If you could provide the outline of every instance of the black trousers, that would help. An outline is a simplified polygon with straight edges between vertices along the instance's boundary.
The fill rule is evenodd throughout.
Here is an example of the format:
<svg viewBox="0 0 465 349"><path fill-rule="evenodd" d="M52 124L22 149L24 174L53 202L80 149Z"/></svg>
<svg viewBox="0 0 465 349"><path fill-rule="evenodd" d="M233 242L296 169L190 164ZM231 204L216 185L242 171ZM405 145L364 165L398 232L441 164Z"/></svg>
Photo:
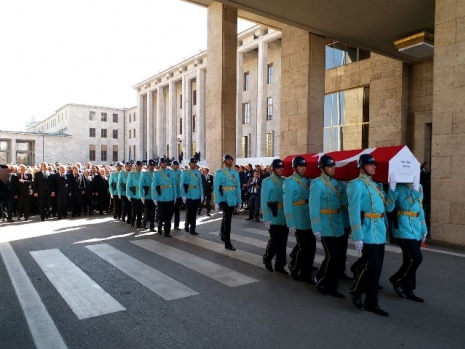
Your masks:
<svg viewBox="0 0 465 349"><path fill-rule="evenodd" d="M122 196L122 219L124 222L127 217L127 222L130 223L132 222L132 207L131 203L127 197L126 196Z"/></svg>
<svg viewBox="0 0 465 349"><path fill-rule="evenodd" d="M19 216L20 218L23 214L25 218L29 217L31 201L31 196L26 193L20 193L18 196L18 208Z"/></svg>
<svg viewBox="0 0 465 349"><path fill-rule="evenodd" d="M143 206L141 199L137 199L133 198L132 200L131 198L132 214L132 218L131 223L132 225L136 224L138 228L139 227L142 226L142 222Z"/></svg>
<svg viewBox="0 0 465 349"><path fill-rule="evenodd" d="M260 195L251 193L252 194L249 194L248 206L249 212L249 218L251 219L253 218L257 220L258 218L259 220L260 197Z"/></svg>
<svg viewBox="0 0 465 349"><path fill-rule="evenodd" d="M296 254L294 263L292 263L292 273L298 273L302 279L307 281L311 280L312 275L311 274L312 268L314 261L316 249L316 240L311 229L305 230L296 230L296 238L299 248Z"/></svg>
<svg viewBox="0 0 465 349"><path fill-rule="evenodd" d="M221 202L220 206L223 212L223 216L221 226L221 230L220 230L222 238L225 242L225 246L231 245L230 239L231 227L232 216L234 211L235 206L230 206L225 202Z"/></svg>
<svg viewBox="0 0 465 349"><path fill-rule="evenodd" d="M79 194L76 194L76 193L70 198L72 215L73 217L77 216L81 216L82 200L82 196L79 192Z"/></svg>
<svg viewBox="0 0 465 349"><path fill-rule="evenodd" d="M146 228L146 223L149 222L150 224L150 229L153 229L155 226L155 205L152 199L146 199L145 202L144 221L144 228Z"/></svg>
<svg viewBox="0 0 465 349"><path fill-rule="evenodd" d="M266 262L270 262L276 255L275 267L276 269L283 268L286 264L286 251L288 235L288 230L287 226L279 225L274 225L272 224L269 229L270 239L269 239L263 259Z"/></svg>
<svg viewBox="0 0 465 349"><path fill-rule="evenodd" d="M174 226L175 228L179 228L180 220L180 209L182 205L182 198L177 198L175 203L174 206Z"/></svg>
<svg viewBox="0 0 465 349"><path fill-rule="evenodd" d="M68 194L64 193L60 194L55 195L56 204L56 210L58 218L64 218L67 216L68 204Z"/></svg>
<svg viewBox="0 0 465 349"><path fill-rule="evenodd" d="M199 215L201 211L203 206L205 206L207 211L207 214L210 214L211 210L211 204L212 194L209 190L208 192L204 192L204 195L203 200L199 208Z"/></svg>
<svg viewBox="0 0 465 349"><path fill-rule="evenodd" d="M325 253L325 257L320 268L316 274L318 285L329 291L337 291L339 277L341 266L341 261L345 260L344 239L345 239L344 235L340 237L321 237L321 242Z"/></svg>
<svg viewBox="0 0 465 349"><path fill-rule="evenodd" d="M197 212L199 208L201 203L200 198L198 199L187 199L186 202L186 208L187 206L186 215L186 224L189 228L189 233L194 233L196 228L196 222Z"/></svg>
<svg viewBox="0 0 465 349"><path fill-rule="evenodd" d="M174 211L174 201L158 201L159 218L158 225L159 229L158 233L162 233L162 227L165 233L165 234L169 234L171 229L171 222Z"/></svg>
<svg viewBox="0 0 465 349"><path fill-rule="evenodd" d="M380 277L384 259L385 244L364 244L362 250L363 264L358 267L359 273L354 285L348 291L360 297L364 292L366 296L364 305L374 306L378 306L379 279Z"/></svg>
<svg viewBox="0 0 465 349"><path fill-rule="evenodd" d="M389 279L393 285L397 286L401 286L405 291L412 291L416 289L416 272L418 268L422 262L422 254L420 248L421 242L414 239L398 239L401 248L403 253L403 262L399 270L393 275Z"/></svg>
<svg viewBox="0 0 465 349"><path fill-rule="evenodd" d="M118 198L120 197L117 195L113 195L113 200L114 218L116 219L120 219L122 214L122 200Z"/></svg>

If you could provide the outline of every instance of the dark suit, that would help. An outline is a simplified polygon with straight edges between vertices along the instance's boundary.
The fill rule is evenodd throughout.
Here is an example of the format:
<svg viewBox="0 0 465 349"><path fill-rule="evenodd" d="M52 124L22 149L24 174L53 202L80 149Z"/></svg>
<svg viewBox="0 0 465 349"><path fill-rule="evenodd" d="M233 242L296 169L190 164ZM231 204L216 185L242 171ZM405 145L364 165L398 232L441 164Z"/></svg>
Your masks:
<svg viewBox="0 0 465 349"><path fill-rule="evenodd" d="M261 186L262 178L257 178L251 177L247 184L247 191L249 198L248 200L249 218L250 219L254 218L255 220L259 220L260 197L261 190Z"/></svg>
<svg viewBox="0 0 465 349"><path fill-rule="evenodd" d="M53 176L52 185L52 190L55 194L56 203L56 207L58 219L65 218L67 217L68 202L71 192L71 184L69 180L69 176L65 174L62 175L58 173Z"/></svg>
<svg viewBox="0 0 465 349"><path fill-rule="evenodd" d="M92 176L86 177L83 174L83 180L85 189L84 192L85 192L83 196L82 197L82 205L84 214L87 214L92 215L93 213L92 191L92 184L93 180Z"/></svg>
<svg viewBox="0 0 465 349"><path fill-rule="evenodd" d="M38 194L38 198L39 212L42 220L49 216L50 202L51 177L50 173L46 172L38 171L34 177L33 184L33 192Z"/></svg>
<svg viewBox="0 0 465 349"><path fill-rule="evenodd" d="M204 197L198 212L199 216L204 203L205 205L207 210L207 214L209 215L211 210L211 202L213 190L213 175L209 174L205 175L200 176L202 177L203 195Z"/></svg>
<svg viewBox="0 0 465 349"><path fill-rule="evenodd" d="M86 180L82 174L77 174L70 178L73 184L71 188L72 190L71 201L71 205L72 216L74 217L78 216L79 218L81 215L82 207L82 203L83 195L83 191L85 194L86 184Z"/></svg>
<svg viewBox="0 0 465 349"><path fill-rule="evenodd" d="M18 205L19 219L23 214L26 220L27 220L29 216L30 210L32 190L32 186L33 180L32 174L25 173L23 174L19 173L18 176Z"/></svg>

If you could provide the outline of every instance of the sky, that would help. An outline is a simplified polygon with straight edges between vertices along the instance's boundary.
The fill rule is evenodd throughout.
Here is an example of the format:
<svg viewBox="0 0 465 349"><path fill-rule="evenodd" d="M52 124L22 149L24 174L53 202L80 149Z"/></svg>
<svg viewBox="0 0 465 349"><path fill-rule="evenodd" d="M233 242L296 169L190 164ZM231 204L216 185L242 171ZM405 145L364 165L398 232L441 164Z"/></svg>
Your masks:
<svg viewBox="0 0 465 349"><path fill-rule="evenodd" d="M33 116L36 122L45 119L66 104L71 103L120 108L128 108L137 105L137 95L132 86L206 49L207 43L207 9L181 0L5 0L0 1L0 130L22 131ZM239 20L238 33L254 24Z"/></svg>

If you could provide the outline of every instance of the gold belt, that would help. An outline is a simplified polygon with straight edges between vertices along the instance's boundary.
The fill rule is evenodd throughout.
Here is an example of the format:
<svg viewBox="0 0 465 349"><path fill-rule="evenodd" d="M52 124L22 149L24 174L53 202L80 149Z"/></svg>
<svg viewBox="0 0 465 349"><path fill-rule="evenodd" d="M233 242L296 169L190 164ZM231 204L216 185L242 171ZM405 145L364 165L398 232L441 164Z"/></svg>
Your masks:
<svg viewBox="0 0 465 349"><path fill-rule="evenodd" d="M170 188L173 186L171 185L164 185L163 187L163 185L159 187L162 189Z"/></svg>
<svg viewBox="0 0 465 349"><path fill-rule="evenodd" d="M225 186L221 188L224 190L231 191L236 189L236 186L229 186L227 187Z"/></svg>
<svg viewBox="0 0 465 349"><path fill-rule="evenodd" d="M304 205L308 203L308 201L306 200L302 200L294 202L293 201L293 205L296 206Z"/></svg>
<svg viewBox="0 0 465 349"><path fill-rule="evenodd" d="M417 217L419 216L419 212L407 211L397 211L397 214L398 216L403 215L413 217Z"/></svg>
<svg viewBox="0 0 465 349"><path fill-rule="evenodd" d="M320 210L320 213L323 214L336 214L340 213L340 210L338 209L324 209Z"/></svg>
<svg viewBox="0 0 465 349"><path fill-rule="evenodd" d="M190 189L198 188L198 186L189 186Z"/></svg>
<svg viewBox="0 0 465 349"><path fill-rule="evenodd" d="M283 203L282 202L278 202L277 205L278 208L282 208L283 207Z"/></svg>
<svg viewBox="0 0 465 349"><path fill-rule="evenodd" d="M378 219L383 217L383 214L379 213L364 213L364 217L374 219Z"/></svg>

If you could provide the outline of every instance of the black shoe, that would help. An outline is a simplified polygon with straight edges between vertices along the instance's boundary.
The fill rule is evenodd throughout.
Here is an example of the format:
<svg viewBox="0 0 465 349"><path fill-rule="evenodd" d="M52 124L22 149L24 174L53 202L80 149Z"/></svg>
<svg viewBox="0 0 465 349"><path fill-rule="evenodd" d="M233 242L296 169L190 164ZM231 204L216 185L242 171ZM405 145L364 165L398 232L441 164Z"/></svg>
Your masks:
<svg viewBox="0 0 465 349"><path fill-rule="evenodd" d="M393 285L393 288L396 293L397 293L400 298L406 298L406 293L405 295L404 291L401 286L399 286Z"/></svg>
<svg viewBox="0 0 465 349"><path fill-rule="evenodd" d="M370 305L365 304L364 306L365 310L369 311L381 316L388 317L389 315L389 313L383 310L377 305L376 306Z"/></svg>
<svg viewBox="0 0 465 349"><path fill-rule="evenodd" d="M185 226L187 227L184 227L185 232L189 232L189 227Z"/></svg>
<svg viewBox="0 0 465 349"><path fill-rule="evenodd" d="M345 273L344 272L340 274L339 277L341 280L352 281L355 279L352 277L351 277Z"/></svg>
<svg viewBox="0 0 465 349"><path fill-rule="evenodd" d="M289 272L287 271L282 267L279 268L275 267L275 272L277 272L284 275L289 275Z"/></svg>
<svg viewBox="0 0 465 349"><path fill-rule="evenodd" d="M229 250L234 251L237 249L235 248L230 244L229 245L225 245L225 249Z"/></svg>
<svg viewBox="0 0 465 349"><path fill-rule="evenodd" d="M222 233L223 232L219 232L219 236L222 242L223 241L224 243L225 239L224 241L224 237Z"/></svg>
<svg viewBox="0 0 465 349"><path fill-rule="evenodd" d="M363 302L362 304L361 296L354 294L356 293L349 292L350 294L351 299L352 303L358 310L363 311L364 309Z"/></svg>
<svg viewBox="0 0 465 349"><path fill-rule="evenodd" d="M300 276L297 272L293 272L291 269L290 273L291 277L296 281L302 281L301 277Z"/></svg>
<svg viewBox="0 0 465 349"><path fill-rule="evenodd" d="M264 263L265 268L269 271L272 272L274 271L272 266L271 262L264 259L263 261Z"/></svg>
<svg viewBox="0 0 465 349"><path fill-rule="evenodd" d="M195 232L190 232L190 235L199 235L199 233L194 231Z"/></svg>
<svg viewBox="0 0 465 349"><path fill-rule="evenodd" d="M144 228L144 230L148 229L146 227L142 227L142 225L137 225L137 227L138 229L143 228Z"/></svg>
<svg viewBox="0 0 465 349"><path fill-rule="evenodd" d="M330 292L323 287L324 286L317 285L316 288L319 293L323 295L328 295Z"/></svg>
<svg viewBox="0 0 465 349"><path fill-rule="evenodd" d="M170 238L173 237L169 234L171 233L166 233L165 232L164 237L168 237Z"/></svg>
<svg viewBox="0 0 465 349"><path fill-rule="evenodd" d="M207 213L207 216L211 216L211 214L209 213Z"/></svg>
<svg viewBox="0 0 465 349"><path fill-rule="evenodd" d="M176 227L175 226L174 230L178 231L182 229L178 227Z"/></svg>
<svg viewBox="0 0 465 349"><path fill-rule="evenodd" d="M415 295L412 291L404 291L404 294L406 298L415 302L423 303L424 301L424 299Z"/></svg>

